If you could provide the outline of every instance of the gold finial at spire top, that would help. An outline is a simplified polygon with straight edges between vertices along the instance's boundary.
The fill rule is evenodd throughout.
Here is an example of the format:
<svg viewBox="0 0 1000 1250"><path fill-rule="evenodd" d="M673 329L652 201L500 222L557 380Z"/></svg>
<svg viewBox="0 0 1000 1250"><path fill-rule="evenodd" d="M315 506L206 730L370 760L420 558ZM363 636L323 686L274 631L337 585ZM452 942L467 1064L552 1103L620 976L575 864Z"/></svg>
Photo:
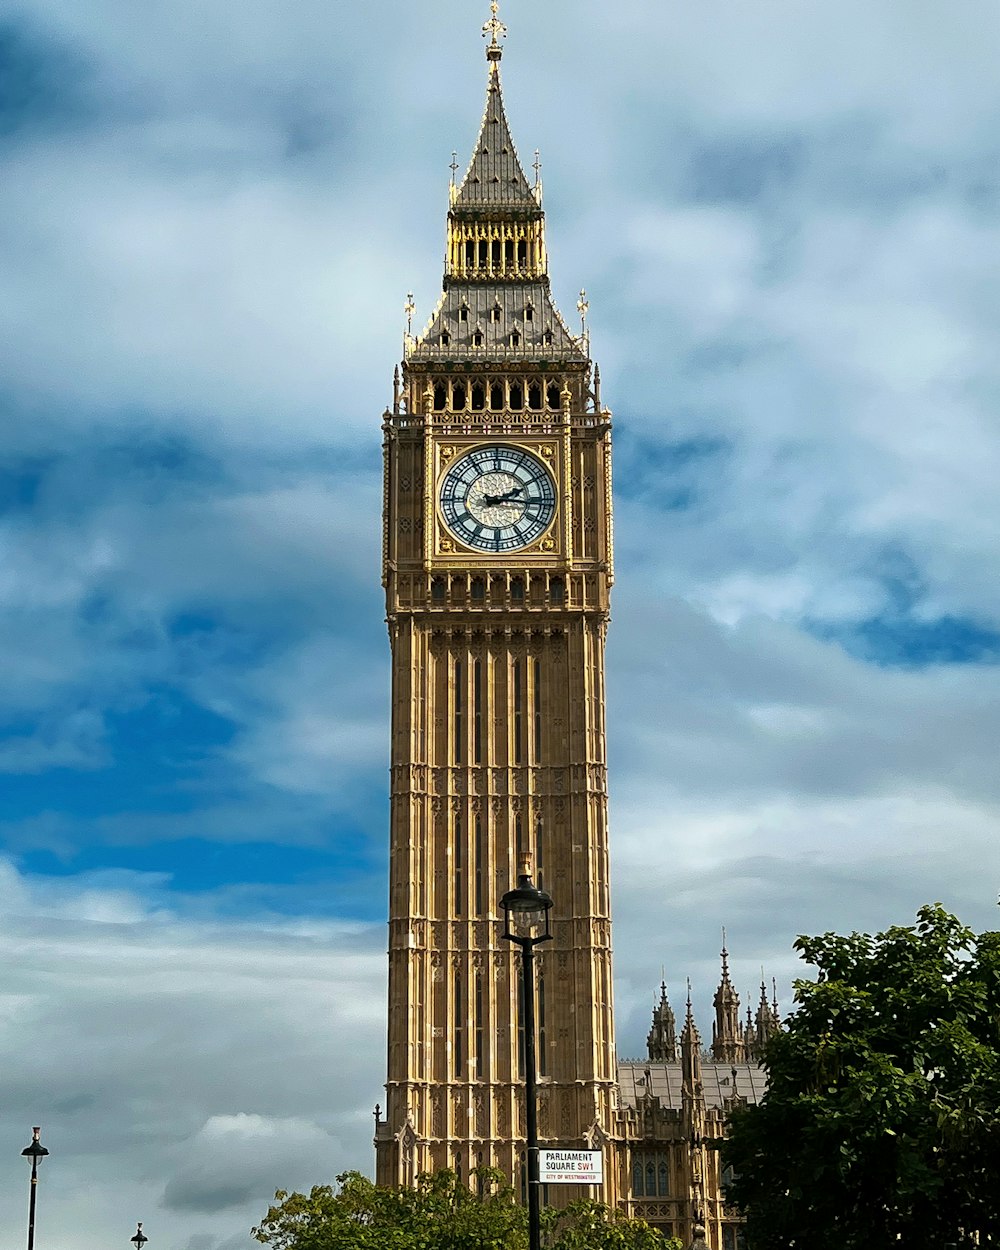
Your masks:
<svg viewBox="0 0 1000 1250"><path fill-rule="evenodd" d="M507 36L507 28L499 18L498 13L499 5L497 0L491 0L491 17L482 27L483 37L490 36L490 43L487 49L487 57L492 60L499 59L501 51L500 39Z"/></svg>

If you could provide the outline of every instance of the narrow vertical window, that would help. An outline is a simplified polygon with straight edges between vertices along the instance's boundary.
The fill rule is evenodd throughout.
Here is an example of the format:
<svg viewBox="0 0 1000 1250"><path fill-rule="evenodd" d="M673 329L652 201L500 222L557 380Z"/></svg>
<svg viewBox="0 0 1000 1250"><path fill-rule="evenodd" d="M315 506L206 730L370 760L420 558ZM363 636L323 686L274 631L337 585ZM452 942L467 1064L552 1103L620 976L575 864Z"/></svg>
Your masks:
<svg viewBox="0 0 1000 1250"><path fill-rule="evenodd" d="M519 865L524 854L525 850L522 820L520 815L515 816L515 836L516 864Z"/></svg>
<svg viewBox="0 0 1000 1250"><path fill-rule="evenodd" d="M539 977L538 982L538 1068L539 1076L547 1076L546 1014L545 995L545 977Z"/></svg>
<svg viewBox="0 0 1000 1250"><path fill-rule="evenodd" d="M533 716L534 760L536 764L541 761L542 749L542 715L541 692L541 664L537 658L533 664Z"/></svg>
<svg viewBox="0 0 1000 1250"><path fill-rule="evenodd" d="M454 979L454 1019L453 1042L453 1073L456 1078L462 1077L463 1049L463 1022L461 1012L463 1008L462 981L460 973L456 972Z"/></svg>
<svg viewBox="0 0 1000 1250"><path fill-rule="evenodd" d="M454 661L454 732L453 759L456 764L462 763L463 712L463 663L459 660Z"/></svg>
<svg viewBox="0 0 1000 1250"><path fill-rule="evenodd" d="M452 849L453 861L453 911L456 916L461 915L463 911L462 899L463 889L462 823L460 818L456 817L454 824Z"/></svg>
<svg viewBox="0 0 1000 1250"><path fill-rule="evenodd" d="M525 1069L525 1041L524 1018L524 993L523 978L519 976L517 982L517 1077L523 1077Z"/></svg>
<svg viewBox="0 0 1000 1250"><path fill-rule="evenodd" d="M475 982L474 1008L475 1018L475 1043L476 1075L479 1080L485 1079L486 1060L485 1049L483 982L481 973L476 973Z"/></svg>
<svg viewBox="0 0 1000 1250"><path fill-rule="evenodd" d="M535 836L535 864L537 876L536 882L540 890L542 887L544 867L542 825L541 817L539 816L536 821Z"/></svg>
<svg viewBox="0 0 1000 1250"><path fill-rule="evenodd" d="M473 744L474 764L482 764L483 749L483 695L482 662L478 658L474 663L473 674Z"/></svg>
<svg viewBox="0 0 1000 1250"><path fill-rule="evenodd" d="M524 596L524 580L520 577L512 577L510 583L510 588L511 600L514 602L523 602Z"/></svg>
<svg viewBox="0 0 1000 1250"><path fill-rule="evenodd" d="M474 846L474 889L475 915L483 915L484 889L484 842L483 823L480 816L476 816L475 821Z"/></svg>
<svg viewBox="0 0 1000 1250"><path fill-rule="evenodd" d="M514 738L513 745L514 763L519 765L522 761L522 744L524 715L523 696L524 696L522 666L520 660L514 660L512 671L512 686L514 718L513 731Z"/></svg>

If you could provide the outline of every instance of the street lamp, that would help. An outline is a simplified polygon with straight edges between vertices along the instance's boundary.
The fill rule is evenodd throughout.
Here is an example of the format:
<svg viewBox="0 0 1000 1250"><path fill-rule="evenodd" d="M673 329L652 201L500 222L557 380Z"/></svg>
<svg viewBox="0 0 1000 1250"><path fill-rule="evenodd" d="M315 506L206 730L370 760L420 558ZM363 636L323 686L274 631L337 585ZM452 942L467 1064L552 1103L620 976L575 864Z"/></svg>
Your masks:
<svg viewBox="0 0 1000 1250"><path fill-rule="evenodd" d="M138 1222L137 1226L137 1230L135 1234L130 1240L131 1244L135 1247L135 1250L142 1250L149 1239L142 1233L142 1222Z"/></svg>
<svg viewBox="0 0 1000 1250"><path fill-rule="evenodd" d="M21 1152L24 1157L31 1158L31 1170L27 1246L28 1250L33 1250L36 1204L38 1167L41 1160L49 1154L48 1150L40 1144L40 1128L34 1126L32 1143Z"/></svg>
<svg viewBox="0 0 1000 1250"><path fill-rule="evenodd" d="M534 946L551 939L548 916L554 902L548 894L533 885L530 873L530 856L524 855L521 859L516 889L509 890L499 901L505 918L504 939L520 946L522 955L524 1031L526 1132L527 1142L527 1186L529 1233L529 1250L540 1250L539 1171L536 1092Z"/></svg>

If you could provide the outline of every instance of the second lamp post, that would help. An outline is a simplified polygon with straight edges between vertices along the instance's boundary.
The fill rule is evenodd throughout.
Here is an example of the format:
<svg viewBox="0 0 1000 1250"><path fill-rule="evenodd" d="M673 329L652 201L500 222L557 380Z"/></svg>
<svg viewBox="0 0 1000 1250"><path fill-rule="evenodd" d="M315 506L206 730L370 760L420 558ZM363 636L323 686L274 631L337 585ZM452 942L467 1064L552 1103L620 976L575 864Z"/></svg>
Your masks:
<svg viewBox="0 0 1000 1250"><path fill-rule="evenodd" d="M500 903L505 919L505 939L520 946L522 954L526 1134L527 1191L529 1232L529 1250L540 1250L539 1152L537 1131L535 1017L534 946L551 939L549 913L553 905L551 897L532 883L530 872L530 857L524 856L520 862L517 886L502 897Z"/></svg>
<svg viewBox="0 0 1000 1250"><path fill-rule="evenodd" d="M40 1128L34 1126L32 1143L20 1153L31 1160L31 1169L27 1242L28 1250L33 1250L34 1241L37 1188L38 1168L40 1161L50 1153L40 1144Z"/></svg>

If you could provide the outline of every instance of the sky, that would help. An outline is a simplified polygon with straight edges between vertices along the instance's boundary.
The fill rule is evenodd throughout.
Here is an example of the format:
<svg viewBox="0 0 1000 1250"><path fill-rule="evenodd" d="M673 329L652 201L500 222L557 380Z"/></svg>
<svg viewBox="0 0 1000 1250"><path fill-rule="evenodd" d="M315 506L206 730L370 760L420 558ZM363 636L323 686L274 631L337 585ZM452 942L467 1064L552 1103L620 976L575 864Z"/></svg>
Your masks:
<svg viewBox="0 0 1000 1250"><path fill-rule="evenodd" d="M0 1135L0 1237L24 1236L30 1126L44 1127L37 1244L124 1250L140 1218L155 1250L245 1250L273 1192L371 1168L371 1114L384 1078L388 657L379 579L381 428L412 290L422 325L439 294L451 151L467 161L484 105L483 0L357 5L266 0L0 0ZM1000 10L992 0L689 1L503 0L505 104L524 164L541 149L553 291L569 323L586 286L593 351L615 419L617 576L607 659L618 1050L641 1054L661 974L677 1008L690 975L703 1034L725 925L738 989L755 995L762 964L789 1009L796 934L886 928L938 899L976 929L996 927L1000 856L1000 442L1000 247Z"/></svg>

